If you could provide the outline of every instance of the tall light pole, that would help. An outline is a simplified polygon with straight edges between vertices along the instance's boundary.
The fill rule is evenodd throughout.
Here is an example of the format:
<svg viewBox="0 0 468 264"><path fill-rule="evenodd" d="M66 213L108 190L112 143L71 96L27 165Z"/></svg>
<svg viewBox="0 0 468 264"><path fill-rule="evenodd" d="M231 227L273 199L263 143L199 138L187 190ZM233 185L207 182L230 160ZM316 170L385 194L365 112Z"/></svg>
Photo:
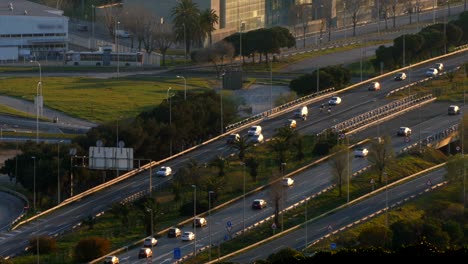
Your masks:
<svg viewBox="0 0 468 264"><path fill-rule="evenodd" d="M435 8L436 4L436 1L438 0L433 0L433 24L435 24L436 12L436 6Z"/></svg>
<svg viewBox="0 0 468 264"><path fill-rule="evenodd" d="M167 91L167 99L169 103L169 126L171 130L172 128L172 118L171 107L172 109L171 102L173 100L169 99L173 96L169 94L169 92L172 88L173 87L169 87ZM172 134L170 134L170 156L172 156Z"/></svg>
<svg viewBox="0 0 468 264"><path fill-rule="evenodd" d="M184 48L185 56L185 60L187 60L187 50L186 35L186 28L185 23L182 23L184 32Z"/></svg>
<svg viewBox="0 0 468 264"><path fill-rule="evenodd" d="M70 197L73 197L73 162L73 157L75 157L77 149L75 148L71 148L69 149L70 161Z"/></svg>
<svg viewBox="0 0 468 264"><path fill-rule="evenodd" d="M176 77L178 78L182 78L184 81L184 100L186 100L187 88L186 82L186 78L183 76L177 75Z"/></svg>
<svg viewBox="0 0 468 264"><path fill-rule="evenodd" d="M38 145L39 141L39 136L38 138L39 131L38 133L39 127L39 104L42 103L42 75L41 64L36 60L32 61L32 60L29 62L33 62L37 64L39 68L39 75L40 79L37 85L37 91L35 100L36 112L36 142Z"/></svg>
<svg viewBox="0 0 468 264"><path fill-rule="evenodd" d="M344 34L345 42L347 37L346 24L346 3L347 2L343 1L343 22Z"/></svg>
<svg viewBox="0 0 468 264"><path fill-rule="evenodd" d="M223 105L222 94L222 90L224 83L225 73L222 74L223 80L223 84L221 85L220 92L220 124L221 128L220 130L220 134L223 134L224 130L223 119Z"/></svg>
<svg viewBox="0 0 468 264"><path fill-rule="evenodd" d="M150 166L149 175L149 193L151 199L152 196L152 166L151 166ZM150 158L150 164L151 165L152 161Z"/></svg>
<svg viewBox="0 0 468 264"><path fill-rule="evenodd" d="M244 31L245 23L244 21L239 21L239 47L240 63L241 77L242 79L242 32Z"/></svg>
<svg viewBox="0 0 468 264"><path fill-rule="evenodd" d="M60 140L57 145L58 149L57 147L57 204L60 204L60 145L63 141L64 140Z"/></svg>
<svg viewBox="0 0 468 264"><path fill-rule="evenodd" d="M285 194L284 189L286 188L282 188L282 205L281 222L281 230L283 233L284 229L284 212ZM284 177L284 172L285 166L288 164L283 162L282 164L281 162L281 166L282 178Z"/></svg>
<svg viewBox="0 0 468 264"><path fill-rule="evenodd" d="M347 152L347 203L349 203L350 199L350 166L350 161L349 144L349 134L347 137L348 148L347 149L348 154Z"/></svg>
<svg viewBox="0 0 468 264"><path fill-rule="evenodd" d="M30 157L33 159L33 207L35 213L36 211L36 157L34 156Z"/></svg>
<svg viewBox="0 0 468 264"><path fill-rule="evenodd" d="M96 6L92 5L91 4L92 10L92 47L94 51L95 47L95 26L94 28L95 22L95 10Z"/></svg>
<svg viewBox="0 0 468 264"><path fill-rule="evenodd" d="M244 239L245 231L245 199L245 195L246 189L245 182L246 184L245 173L245 162L242 162L241 164L243 167L243 227L242 234Z"/></svg>
<svg viewBox="0 0 468 264"><path fill-rule="evenodd" d="M316 69L317 67L317 82L316 87L317 85L317 91L316 91L318 94L319 90L319 74L320 68L318 64L317 63Z"/></svg>
<svg viewBox="0 0 468 264"><path fill-rule="evenodd" d="M119 69L120 65L119 52L119 48L118 37L116 37L117 51L117 78L119 78ZM117 30L119 29L120 21L117 21Z"/></svg>
<svg viewBox="0 0 468 264"><path fill-rule="evenodd" d="M305 234L305 249L303 250L306 250L308 246L308 233L307 220L308 218L307 213L308 201L308 197L305 197L305 231L306 229Z"/></svg>
<svg viewBox="0 0 468 264"><path fill-rule="evenodd" d="M196 233L196 227L195 223L196 211L196 185L192 185L192 187L194 190L193 194L194 198L194 209L193 207L194 213L194 218L192 222L193 222L194 238L194 256L196 256L196 238L197 240Z"/></svg>
<svg viewBox="0 0 468 264"><path fill-rule="evenodd" d="M446 32L447 16L451 15L450 14L450 7L449 2L448 0L446 1L447 5L447 12L445 16L444 17L444 54L448 53L447 52L447 36Z"/></svg>
<svg viewBox="0 0 468 264"><path fill-rule="evenodd" d="M211 249L212 245L211 236L211 196L214 192L215 191L210 191L208 192L209 204L209 217L208 221L209 233L209 261L211 261Z"/></svg>
<svg viewBox="0 0 468 264"><path fill-rule="evenodd" d="M386 172L383 172L385 179L385 192L386 198L385 202L386 214L386 226L388 229L388 209L389 211L388 204L388 176Z"/></svg>
<svg viewBox="0 0 468 264"><path fill-rule="evenodd" d="M319 7L321 8L324 6L322 5L318 6L316 6L315 9L315 13L314 20L317 20L318 16L317 10ZM316 33L316 43L314 44L318 45L318 36ZM320 32L322 32L321 29Z"/></svg>

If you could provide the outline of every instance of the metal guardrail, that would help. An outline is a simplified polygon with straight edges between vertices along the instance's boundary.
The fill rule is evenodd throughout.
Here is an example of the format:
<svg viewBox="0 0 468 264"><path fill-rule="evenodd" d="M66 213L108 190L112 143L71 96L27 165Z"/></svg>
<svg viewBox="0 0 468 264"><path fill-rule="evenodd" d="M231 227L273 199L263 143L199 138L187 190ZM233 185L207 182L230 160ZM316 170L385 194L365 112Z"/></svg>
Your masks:
<svg viewBox="0 0 468 264"><path fill-rule="evenodd" d="M329 88L324 90L323 90L297 99L279 106L248 118L233 124L231 124L225 127L225 131L227 132L239 127L240 127L253 121L259 120L263 118L267 117L273 114L284 110L290 108L296 107L303 103L308 101L309 100L317 97L323 95L334 92L336 88Z"/></svg>
<svg viewBox="0 0 468 264"><path fill-rule="evenodd" d="M446 129L442 131L436 132L435 134L425 137L427 138L421 139L421 140L403 148L397 153L400 154L406 152L407 152L412 149L419 146L425 146L425 147L429 146L434 143L439 142L451 136L455 133L458 133L459 125L455 124Z"/></svg>
<svg viewBox="0 0 468 264"><path fill-rule="evenodd" d="M411 107L415 105L432 99L432 93L418 98L416 95L411 95L401 99L372 110L362 114L339 123L331 127L332 130L336 132L341 132L345 130L350 130L360 126L369 124L372 121L378 120L386 116L402 111ZM316 135L321 135L327 132L329 128L321 131Z"/></svg>

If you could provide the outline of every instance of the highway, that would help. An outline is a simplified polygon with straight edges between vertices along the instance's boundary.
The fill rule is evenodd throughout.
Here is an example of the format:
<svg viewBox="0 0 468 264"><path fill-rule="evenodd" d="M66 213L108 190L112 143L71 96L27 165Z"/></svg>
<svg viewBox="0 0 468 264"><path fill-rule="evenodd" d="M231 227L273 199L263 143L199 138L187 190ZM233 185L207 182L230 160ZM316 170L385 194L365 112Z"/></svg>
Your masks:
<svg viewBox="0 0 468 264"><path fill-rule="evenodd" d="M23 250L27 245L27 239L38 234L54 235L70 229L84 218L91 214L95 215L107 209L111 203L119 201L132 194L149 188L149 175L147 171L137 176L108 188L49 214L30 224L25 225L14 231L7 233L2 233L0 239L0 256L13 256ZM328 101L328 97L313 102L310 106L308 121L298 121L298 128L301 133L306 134L316 133L337 123L390 102L384 96L386 92L404 84L404 82L396 82L388 77L381 81L383 89L378 92L369 92L366 87L361 87L342 94L343 101L341 105L334 107L331 115L320 113L318 106L322 103ZM422 136L434 131L445 129L449 125L457 122L457 116L447 118L446 112L447 104L439 103L434 103L429 106L424 105L417 111L409 112L389 121L363 131L353 136L357 138L371 136L389 134L394 140L394 148L404 148L405 142L395 137L397 127L404 125L413 127L413 135L419 131ZM248 216L244 219L238 214L245 209L250 209L250 201L256 197L267 198L267 191L265 190L248 198L245 205L236 203L224 210L214 212L210 220L211 230L211 240L220 242L224 239L226 222L230 220L233 224L232 231L239 230L241 223L247 226L270 214L271 206L254 214L249 210ZM297 199L301 199L305 196L310 196L326 187L331 181L324 176L330 175L328 166L324 163L313 168L314 172L303 176L306 181L301 184L301 175L295 176L296 184L290 191L287 203L292 203ZM217 154L228 155L233 152L226 146L223 138L187 154L166 163L176 170L185 165L189 159L195 159L201 163L207 162ZM155 250L154 259L162 262L170 262L172 258L172 250L176 247L181 247L183 255L190 254L193 248L193 243L182 243L177 239L169 240L161 237L160 243ZM290 117L291 112L281 116L266 120L261 123L265 131L264 135L268 140L274 133L274 128L283 125L284 119ZM197 248L206 245L208 228L204 228L197 232ZM448 70L466 59L466 55L444 61ZM122 255L120 259L140 263L135 252L129 251L127 255ZM413 69L411 80L416 80L421 78L426 67ZM353 160L353 170L366 166L366 159ZM160 186L169 179L153 178L154 187ZM296 186L305 185L313 181L315 187L302 191ZM242 130L240 134L245 134L246 130Z"/></svg>
<svg viewBox="0 0 468 264"><path fill-rule="evenodd" d="M27 240L32 236L39 234L55 235L70 229L88 215L96 215L109 208L110 204L120 201L134 193L148 189L149 183L149 172L145 172L82 199L69 205L54 211L29 224L20 227L16 230L2 235L0 242L0 255L11 256L21 252L27 245ZM316 133L337 123L390 102L383 94L406 83L394 81L389 77L382 81L382 92L370 92L364 86L339 94L343 99L343 103L335 107L331 115L320 113L318 106L329 98L321 98L310 105L309 117L306 122L298 121L298 129L302 134ZM459 116L446 116L448 104L442 103L434 103L430 105L422 105L420 111L411 111L385 123L389 127L384 129L384 124L379 125L381 135L387 134L392 136L394 148L403 148L407 143L395 138L396 130L402 123L413 128L413 131L439 131L458 121ZM298 184L291 189L287 203L291 203L305 196L310 196L328 186L330 182L329 166L325 162L304 173L305 182L301 183L301 175L294 176ZM165 165L171 166L175 171L185 165L189 159L195 159L200 163L207 162L219 153L226 156L233 152L225 144L225 139L221 138L187 154L169 161ZM213 213L211 222L212 236L216 241L224 238L226 219L234 223L232 231L239 231L241 224L243 203L237 202L223 210ZM171 257L173 249L177 246L181 247L183 256L191 252L191 243L181 243L179 239L168 240L162 237L160 243L155 250L155 260L164 261ZM274 133L274 129L283 125L284 120L291 117L292 112L260 122L263 128L265 137L270 138ZM250 210L245 220L247 226L271 214L271 206L266 209L259 211L253 216ZM197 248L207 244L207 227L197 233ZM448 70L466 59L466 54L444 61ZM267 189L247 198L246 204L248 208L252 199L259 197L267 198ZM353 160L353 170L366 166L366 159ZM426 66L421 69L413 69L412 81L419 79ZM160 186L170 178L153 178L154 189ZM362 132L375 136L377 130L370 128ZM130 251L128 256L137 261L137 253ZM419 127L415 127L418 121L426 120ZM310 186L305 190L301 190L296 186ZM247 129L242 129L239 134L245 134ZM220 218L216 221L217 213Z"/></svg>

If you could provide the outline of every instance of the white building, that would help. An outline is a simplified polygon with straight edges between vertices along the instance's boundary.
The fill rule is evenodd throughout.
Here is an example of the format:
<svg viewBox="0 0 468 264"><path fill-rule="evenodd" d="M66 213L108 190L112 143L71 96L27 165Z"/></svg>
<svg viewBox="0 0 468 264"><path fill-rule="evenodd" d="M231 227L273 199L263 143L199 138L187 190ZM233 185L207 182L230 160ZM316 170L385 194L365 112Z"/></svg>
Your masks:
<svg viewBox="0 0 468 264"><path fill-rule="evenodd" d="M0 0L0 61L12 61L36 59L39 60L56 60L63 59L63 54L68 48L68 17L63 16L63 11L24 0Z"/></svg>

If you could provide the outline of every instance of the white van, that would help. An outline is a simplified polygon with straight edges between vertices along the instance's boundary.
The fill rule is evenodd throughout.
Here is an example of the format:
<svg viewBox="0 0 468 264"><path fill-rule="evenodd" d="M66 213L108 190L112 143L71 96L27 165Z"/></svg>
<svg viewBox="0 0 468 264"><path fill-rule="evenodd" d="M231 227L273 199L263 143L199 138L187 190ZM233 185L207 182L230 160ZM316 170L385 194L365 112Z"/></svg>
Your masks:
<svg viewBox="0 0 468 264"><path fill-rule="evenodd" d="M129 32L124 30L116 30L115 32L115 36L119 38L129 38L130 36Z"/></svg>
<svg viewBox="0 0 468 264"><path fill-rule="evenodd" d="M299 108L294 112L294 116L297 117L307 117L308 113L308 109L307 106L303 106Z"/></svg>

